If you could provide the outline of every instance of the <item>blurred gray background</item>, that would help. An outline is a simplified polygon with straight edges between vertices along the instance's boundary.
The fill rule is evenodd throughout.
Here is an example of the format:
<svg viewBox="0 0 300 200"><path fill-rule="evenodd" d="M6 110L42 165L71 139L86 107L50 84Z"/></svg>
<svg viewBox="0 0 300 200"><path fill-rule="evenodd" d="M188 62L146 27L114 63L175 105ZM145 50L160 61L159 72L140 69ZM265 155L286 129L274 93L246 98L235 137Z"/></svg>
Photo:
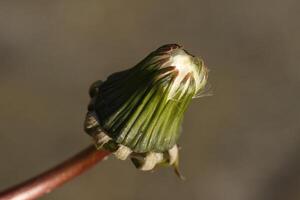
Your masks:
<svg viewBox="0 0 300 200"><path fill-rule="evenodd" d="M78 200L87 199L128 200L181 199L222 200L253 200L300 199L300 115L299 100L300 96L299 21L299 0L255 0L251 1L235 0L222 1L212 0L190 1L176 0L128 1L72 0L32 1L0 0L0 189L28 178L62 161L91 143L90 139L83 131L82 125L89 99L87 92L89 86L93 81L106 78L109 74L133 66L151 51L163 44L175 42L181 44L192 53L203 58L210 70L209 79L215 95L194 100L185 117L181 140L181 170L187 179L184 183L176 177L171 169L161 169L151 173L138 172L130 162L123 162L111 157L83 175L41 199L67 199Z"/></svg>

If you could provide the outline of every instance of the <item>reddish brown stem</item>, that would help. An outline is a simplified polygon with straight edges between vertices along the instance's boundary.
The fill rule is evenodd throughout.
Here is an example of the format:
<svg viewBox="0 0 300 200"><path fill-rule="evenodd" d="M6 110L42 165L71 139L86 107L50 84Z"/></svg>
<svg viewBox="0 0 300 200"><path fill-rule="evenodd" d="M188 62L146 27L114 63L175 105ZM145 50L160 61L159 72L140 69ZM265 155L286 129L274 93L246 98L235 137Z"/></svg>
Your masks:
<svg viewBox="0 0 300 200"><path fill-rule="evenodd" d="M0 200L28 200L35 199L44 195L50 192L61 185L75 177L79 175L93 166L107 156L110 153L106 151L98 151L94 146L90 146L85 149L73 157L60 164L53 168L37 176L22 183L12 187L0 193Z"/></svg>

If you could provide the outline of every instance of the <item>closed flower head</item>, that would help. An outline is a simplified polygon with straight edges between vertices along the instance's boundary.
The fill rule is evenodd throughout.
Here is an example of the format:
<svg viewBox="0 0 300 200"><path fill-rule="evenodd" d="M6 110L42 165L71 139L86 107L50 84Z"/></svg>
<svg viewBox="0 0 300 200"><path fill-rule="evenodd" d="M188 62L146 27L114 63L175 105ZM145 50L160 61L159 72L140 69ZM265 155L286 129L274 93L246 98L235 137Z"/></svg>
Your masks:
<svg viewBox="0 0 300 200"><path fill-rule="evenodd" d="M114 152L117 157L124 160L130 156L136 167L142 170L151 170L158 164L174 165L177 170L178 160L178 152L177 143L181 130L181 125L184 113L193 97L195 97L204 90L207 82L208 71L201 59L190 54L180 46L176 44L169 44L161 47L151 53L144 59L134 67L111 75L105 82L99 81L93 84L90 89L91 101L85 124L85 130L93 137L98 148L105 148Z"/></svg>

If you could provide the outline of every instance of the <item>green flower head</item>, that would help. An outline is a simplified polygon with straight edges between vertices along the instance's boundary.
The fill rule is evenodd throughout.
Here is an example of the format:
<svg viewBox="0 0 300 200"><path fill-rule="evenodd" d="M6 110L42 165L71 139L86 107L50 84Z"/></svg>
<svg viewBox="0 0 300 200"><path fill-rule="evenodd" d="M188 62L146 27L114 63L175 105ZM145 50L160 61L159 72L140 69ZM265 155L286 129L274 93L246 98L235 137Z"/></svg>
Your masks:
<svg viewBox="0 0 300 200"><path fill-rule="evenodd" d="M136 166L142 170L151 170L158 164L178 165L178 152L177 143L181 130L181 125L184 113L193 97L205 90L207 79L208 71L201 59L190 54L180 46L176 44L169 44L161 47L151 53L144 59L134 67L123 71L112 74L105 82L98 81L91 86L90 91L91 101L85 124L85 129L87 133L93 137L98 148L104 148L114 152L117 157L124 160L129 156Z"/></svg>

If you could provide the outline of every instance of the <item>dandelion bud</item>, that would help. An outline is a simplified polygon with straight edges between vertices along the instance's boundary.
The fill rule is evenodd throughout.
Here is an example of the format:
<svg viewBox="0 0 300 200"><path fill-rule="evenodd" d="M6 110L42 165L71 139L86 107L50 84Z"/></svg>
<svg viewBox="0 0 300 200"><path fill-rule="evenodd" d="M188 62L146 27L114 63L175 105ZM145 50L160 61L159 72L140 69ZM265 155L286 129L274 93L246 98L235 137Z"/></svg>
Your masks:
<svg viewBox="0 0 300 200"><path fill-rule="evenodd" d="M98 81L92 85L90 91L91 101L85 123L85 129L87 133L93 137L98 148L104 148L114 152L117 157L123 160L130 156L136 167L142 170L152 170L157 164L166 163L176 167L178 163L178 152L177 143L181 130L181 125L184 113L193 97L205 90L207 79L207 70L202 60L190 54L180 46L176 44L169 44L161 47L151 53L144 59L134 67L123 71L112 74L105 82Z"/></svg>

